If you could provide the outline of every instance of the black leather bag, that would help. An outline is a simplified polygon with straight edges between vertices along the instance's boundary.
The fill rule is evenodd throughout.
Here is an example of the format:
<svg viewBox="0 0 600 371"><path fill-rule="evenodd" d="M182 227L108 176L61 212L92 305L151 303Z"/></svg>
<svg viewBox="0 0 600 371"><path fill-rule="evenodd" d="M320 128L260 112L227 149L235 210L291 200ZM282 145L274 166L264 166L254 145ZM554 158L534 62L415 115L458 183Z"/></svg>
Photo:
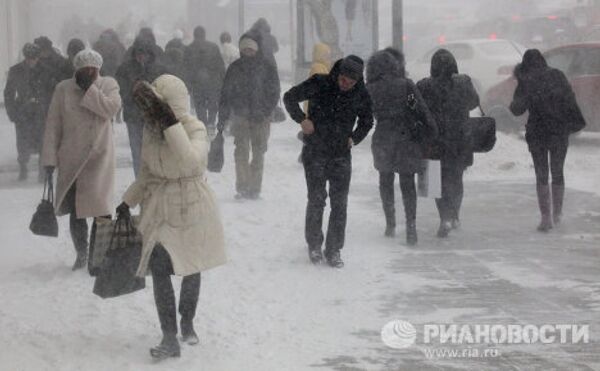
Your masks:
<svg viewBox="0 0 600 371"><path fill-rule="evenodd" d="M97 272L93 289L93 293L103 298L112 298L128 294L145 288L145 278L136 276L136 272L140 262L142 249L142 241L141 237L133 224L131 217L120 217L114 222L113 230L108 249Z"/></svg>
<svg viewBox="0 0 600 371"><path fill-rule="evenodd" d="M32 218L29 228L33 234L43 236L54 237L58 237L58 226L57 219L54 208L54 193L52 176L48 175L45 182L42 200Z"/></svg>
<svg viewBox="0 0 600 371"><path fill-rule="evenodd" d="M477 117L469 118L463 126L463 132L465 140L465 144L473 153L486 153L490 151L494 148L496 141L496 122L494 118L486 116L481 108L482 117Z"/></svg>
<svg viewBox="0 0 600 371"><path fill-rule="evenodd" d="M208 156L208 162L207 167L208 171L217 173L221 172L224 165L224 138L222 132L219 132L216 137L212 140Z"/></svg>
<svg viewBox="0 0 600 371"><path fill-rule="evenodd" d="M440 160L442 150L441 143L435 139L431 140L431 134L425 122L425 118L422 112L419 112L417 99L414 90L413 92L410 87L407 95L406 124L411 135L411 139L415 142L420 144L424 160L425 159L436 160Z"/></svg>

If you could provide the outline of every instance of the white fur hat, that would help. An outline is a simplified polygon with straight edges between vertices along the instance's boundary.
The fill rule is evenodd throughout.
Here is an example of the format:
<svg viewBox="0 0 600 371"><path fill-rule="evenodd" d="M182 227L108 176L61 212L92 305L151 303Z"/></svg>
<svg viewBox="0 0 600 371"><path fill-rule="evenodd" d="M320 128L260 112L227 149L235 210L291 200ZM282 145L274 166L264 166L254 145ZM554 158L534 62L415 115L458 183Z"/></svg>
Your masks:
<svg viewBox="0 0 600 371"><path fill-rule="evenodd" d="M76 70L87 67L92 67L100 69L103 63L103 59L101 55L97 52L91 49L85 49L77 53L75 57L74 56L73 64Z"/></svg>

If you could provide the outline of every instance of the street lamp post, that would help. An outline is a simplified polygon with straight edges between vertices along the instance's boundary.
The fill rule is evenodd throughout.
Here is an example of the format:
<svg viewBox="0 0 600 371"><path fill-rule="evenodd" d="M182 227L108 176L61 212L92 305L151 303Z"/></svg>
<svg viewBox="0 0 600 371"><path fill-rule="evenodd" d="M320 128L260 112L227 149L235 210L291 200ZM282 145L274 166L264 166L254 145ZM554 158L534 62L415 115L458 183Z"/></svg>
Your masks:
<svg viewBox="0 0 600 371"><path fill-rule="evenodd" d="M401 51L403 50L404 45L403 35L404 37L403 28L403 0L392 0L392 25L393 47Z"/></svg>

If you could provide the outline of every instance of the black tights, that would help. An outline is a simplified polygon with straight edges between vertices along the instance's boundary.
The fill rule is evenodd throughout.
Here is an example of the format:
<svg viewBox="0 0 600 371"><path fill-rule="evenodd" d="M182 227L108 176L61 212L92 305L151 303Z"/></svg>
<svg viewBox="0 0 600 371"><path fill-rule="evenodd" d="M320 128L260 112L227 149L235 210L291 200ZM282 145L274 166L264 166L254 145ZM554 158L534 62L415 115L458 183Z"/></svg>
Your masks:
<svg viewBox="0 0 600 371"><path fill-rule="evenodd" d="M379 189L386 220L388 226L396 226L395 215L395 194L394 187L395 173L391 172L379 172ZM399 174L400 183L400 187L402 194L406 220L408 222L412 222L416 220L417 197L414 174L410 173L408 174Z"/></svg>
<svg viewBox="0 0 600 371"><path fill-rule="evenodd" d="M530 146L530 150L535 168L536 179L537 185L549 185L549 171L551 172L553 185L564 185L564 172L563 170L568 148L568 138L563 139L559 138L549 145L534 145Z"/></svg>

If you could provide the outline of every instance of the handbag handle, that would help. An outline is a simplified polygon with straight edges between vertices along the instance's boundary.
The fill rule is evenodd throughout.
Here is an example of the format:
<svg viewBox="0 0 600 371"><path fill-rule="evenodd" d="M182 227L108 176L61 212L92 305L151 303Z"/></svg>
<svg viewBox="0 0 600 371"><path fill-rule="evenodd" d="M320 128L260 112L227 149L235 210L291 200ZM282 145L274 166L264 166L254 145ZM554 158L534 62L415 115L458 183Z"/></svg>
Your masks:
<svg viewBox="0 0 600 371"><path fill-rule="evenodd" d="M481 113L482 117L487 117L487 116L481 106L482 105L478 105L478 107Z"/></svg>
<svg viewBox="0 0 600 371"><path fill-rule="evenodd" d="M43 198L45 200L53 204L54 202L54 192L52 175L48 174L44 183Z"/></svg>
<svg viewBox="0 0 600 371"><path fill-rule="evenodd" d="M131 216L118 215L113 228L113 232L110 239L109 250L111 250L113 245L114 240L116 235L118 240L120 240L123 231L123 227L126 234L125 238L125 242L127 243L134 238L135 229L133 225Z"/></svg>

